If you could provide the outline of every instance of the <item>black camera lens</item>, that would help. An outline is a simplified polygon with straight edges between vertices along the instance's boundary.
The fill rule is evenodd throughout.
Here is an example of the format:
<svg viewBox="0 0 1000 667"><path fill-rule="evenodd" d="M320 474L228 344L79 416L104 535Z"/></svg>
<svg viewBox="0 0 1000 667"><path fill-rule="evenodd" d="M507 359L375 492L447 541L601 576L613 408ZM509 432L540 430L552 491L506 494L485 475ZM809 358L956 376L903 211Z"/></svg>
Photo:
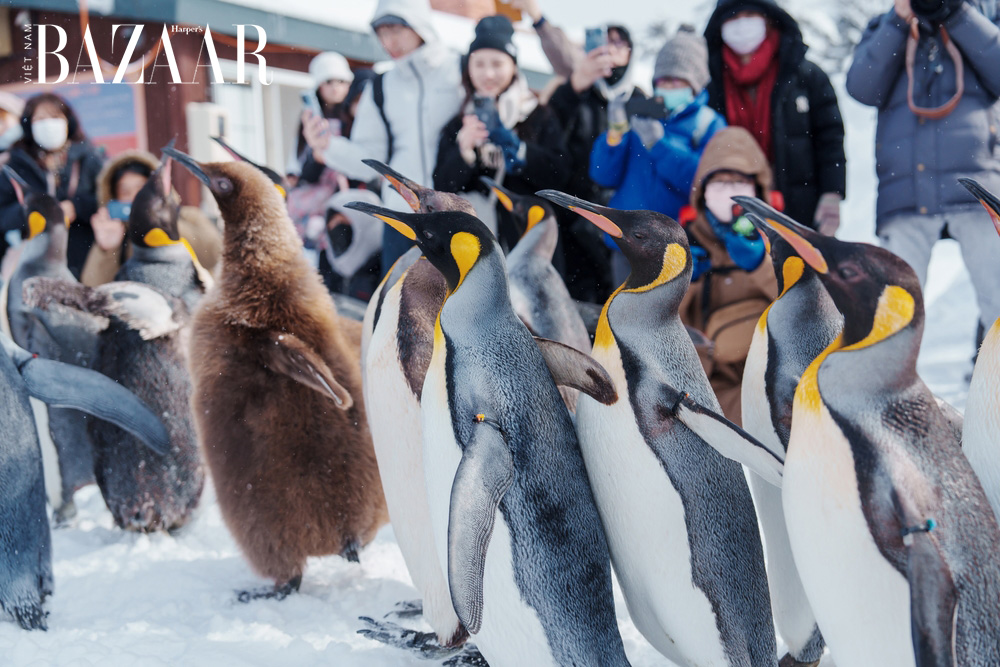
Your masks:
<svg viewBox="0 0 1000 667"><path fill-rule="evenodd" d="M939 22L945 20L961 5L963 0L911 0L911 8L915 15L932 22Z"/></svg>

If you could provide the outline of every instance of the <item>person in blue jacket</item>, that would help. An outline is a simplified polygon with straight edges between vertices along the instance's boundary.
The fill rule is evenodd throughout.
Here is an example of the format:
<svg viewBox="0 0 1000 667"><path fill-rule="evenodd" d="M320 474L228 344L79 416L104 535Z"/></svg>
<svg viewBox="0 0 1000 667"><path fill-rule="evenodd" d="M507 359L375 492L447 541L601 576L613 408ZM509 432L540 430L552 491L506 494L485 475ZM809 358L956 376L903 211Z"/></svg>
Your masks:
<svg viewBox="0 0 1000 667"><path fill-rule="evenodd" d="M655 97L666 107L662 119L634 114L630 120L623 98L612 99L608 104L609 130L595 140L590 159L590 177L596 184L616 190L608 205L614 208L654 210L676 218L688 200L692 183L702 151L715 132L726 125L724 119L707 105L705 87L709 80L707 50L705 39L685 25L661 49L656 60L653 79ZM612 273L615 284L623 283L629 272L628 263L610 239L606 239L612 250Z"/></svg>

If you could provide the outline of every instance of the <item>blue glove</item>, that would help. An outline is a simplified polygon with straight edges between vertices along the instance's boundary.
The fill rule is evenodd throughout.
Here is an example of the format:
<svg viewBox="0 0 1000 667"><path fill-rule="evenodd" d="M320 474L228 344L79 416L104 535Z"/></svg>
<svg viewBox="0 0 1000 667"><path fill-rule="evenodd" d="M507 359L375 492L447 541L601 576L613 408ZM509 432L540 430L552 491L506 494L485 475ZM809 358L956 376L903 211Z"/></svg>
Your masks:
<svg viewBox="0 0 1000 667"><path fill-rule="evenodd" d="M705 214L718 238L722 240L731 259L740 269L750 272L759 267L764 258L765 252L765 243L754 228L748 235L734 230L745 230L746 226L741 223L742 215L731 223L722 223L707 210Z"/></svg>
<svg viewBox="0 0 1000 667"><path fill-rule="evenodd" d="M691 281L693 282L697 280L706 272L711 269L711 263L709 259L707 251L699 246L691 244L690 249L692 257L692 270Z"/></svg>
<svg viewBox="0 0 1000 667"><path fill-rule="evenodd" d="M489 138L490 142L500 147L503 153L508 173L518 173L525 165L524 151L522 149L522 143L515 133L501 124L498 124L494 129L490 131Z"/></svg>

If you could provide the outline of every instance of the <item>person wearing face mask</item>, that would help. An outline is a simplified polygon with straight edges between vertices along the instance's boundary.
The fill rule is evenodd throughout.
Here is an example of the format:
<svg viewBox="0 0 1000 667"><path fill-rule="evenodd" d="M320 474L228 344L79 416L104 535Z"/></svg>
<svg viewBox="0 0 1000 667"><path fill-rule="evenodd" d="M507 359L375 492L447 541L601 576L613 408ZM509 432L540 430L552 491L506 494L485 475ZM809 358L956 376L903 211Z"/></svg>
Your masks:
<svg viewBox="0 0 1000 667"><path fill-rule="evenodd" d="M569 163L561 129L553 113L547 107L540 105L517 68L512 24L505 16L484 17L476 26L475 37L463 62L463 84L466 90L466 98L463 108L442 130L434 176L434 188L446 192L456 192L467 198L476 209L478 217L495 233L502 246L508 249L515 245L521 235L504 211L499 224L495 199L479 181L481 176L489 176L517 194L530 194L542 189L563 187L569 175ZM476 101L487 104L486 121L476 116Z"/></svg>
<svg viewBox="0 0 1000 667"><path fill-rule="evenodd" d="M22 99L10 93L0 91L0 164L5 164L9 156L9 151L13 144L21 138L23 134L20 123L25 103Z"/></svg>
<svg viewBox="0 0 1000 667"><path fill-rule="evenodd" d="M570 194L604 206L610 201L613 191L594 182L590 176L590 156L595 140L607 130L607 116L609 100L620 98L627 102L646 100L646 95L634 85L631 74L632 43L629 31L622 25L608 25L607 30L607 44L593 49L578 59L569 80L555 89L548 103L562 126L571 166L570 178L565 191ZM585 220L561 208L558 214L561 229L563 276L572 296L579 300L603 303L614 288L610 267L610 250L604 243L601 232Z"/></svg>
<svg viewBox="0 0 1000 667"><path fill-rule="evenodd" d="M688 234L694 267L690 286L680 306L680 316L684 323L704 333L713 344L709 350L699 350L711 383L727 418L741 425L741 390L743 370L756 323L766 308L777 296L777 281L762 238L730 198L737 195L753 196L769 201L772 195L772 174L767 160L754 137L742 127L726 127L716 133L706 147L698 165L690 195L690 205L681 212L681 220Z"/></svg>
<svg viewBox="0 0 1000 667"><path fill-rule="evenodd" d="M704 39L686 25L660 49L655 63L653 79L654 97L662 103L663 118L635 116L628 120L624 100L617 98L608 104L609 129L594 142L590 157L590 176L596 184L615 190L608 204L614 208L632 210L654 210L675 218L687 201L701 154L709 140L725 123L721 116L706 105L707 97L704 88L708 80L707 51ZM611 238L605 234L605 241L611 251L612 278L615 285L623 284L630 271L628 262Z"/></svg>
<svg viewBox="0 0 1000 667"><path fill-rule="evenodd" d="M826 74L816 65L805 59L806 48L797 22L773 0L720 0L703 33L708 41L711 82L708 87L710 105L725 117L728 123L746 128L756 138L772 166L776 189L784 195L788 216L831 236L839 226L841 201L846 194L846 159L844 149L844 128L835 93Z"/></svg>
<svg viewBox="0 0 1000 667"><path fill-rule="evenodd" d="M373 80L362 92L350 138L332 135L328 120L308 116L304 122L304 134L315 159L353 179L369 180L377 173L361 161L367 158L378 159L416 182L427 184L432 181L441 129L461 106L463 95L458 54L441 43L434 28L428 0L379 0L371 25L381 45L393 60L393 67ZM412 246L412 242L386 224L384 231L382 250L382 269L385 273L396 260ZM387 181L382 186L382 198L386 206L401 211L411 210L404 199L390 187Z"/></svg>
<svg viewBox="0 0 1000 667"><path fill-rule="evenodd" d="M77 278L95 238L89 220L97 209L96 180L102 166L102 160L97 150L87 140L76 116L64 99L52 93L44 93L27 100L21 118L22 137L12 146L8 165L17 172L32 190L49 193L59 201L70 229L66 263ZM27 221L9 179L0 177L0 228L5 233L27 230Z"/></svg>

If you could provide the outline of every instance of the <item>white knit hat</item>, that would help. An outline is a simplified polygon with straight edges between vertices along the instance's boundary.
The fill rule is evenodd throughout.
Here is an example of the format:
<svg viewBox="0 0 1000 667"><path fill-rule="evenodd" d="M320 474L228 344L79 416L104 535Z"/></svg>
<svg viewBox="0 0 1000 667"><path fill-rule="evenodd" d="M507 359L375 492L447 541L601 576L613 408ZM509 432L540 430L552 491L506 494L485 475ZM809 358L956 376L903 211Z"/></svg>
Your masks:
<svg viewBox="0 0 1000 667"><path fill-rule="evenodd" d="M313 80L316 87L327 81L332 79L344 81L349 83L353 81L354 77L346 59L341 54L334 52L323 52L313 58L309 66L309 73Z"/></svg>

